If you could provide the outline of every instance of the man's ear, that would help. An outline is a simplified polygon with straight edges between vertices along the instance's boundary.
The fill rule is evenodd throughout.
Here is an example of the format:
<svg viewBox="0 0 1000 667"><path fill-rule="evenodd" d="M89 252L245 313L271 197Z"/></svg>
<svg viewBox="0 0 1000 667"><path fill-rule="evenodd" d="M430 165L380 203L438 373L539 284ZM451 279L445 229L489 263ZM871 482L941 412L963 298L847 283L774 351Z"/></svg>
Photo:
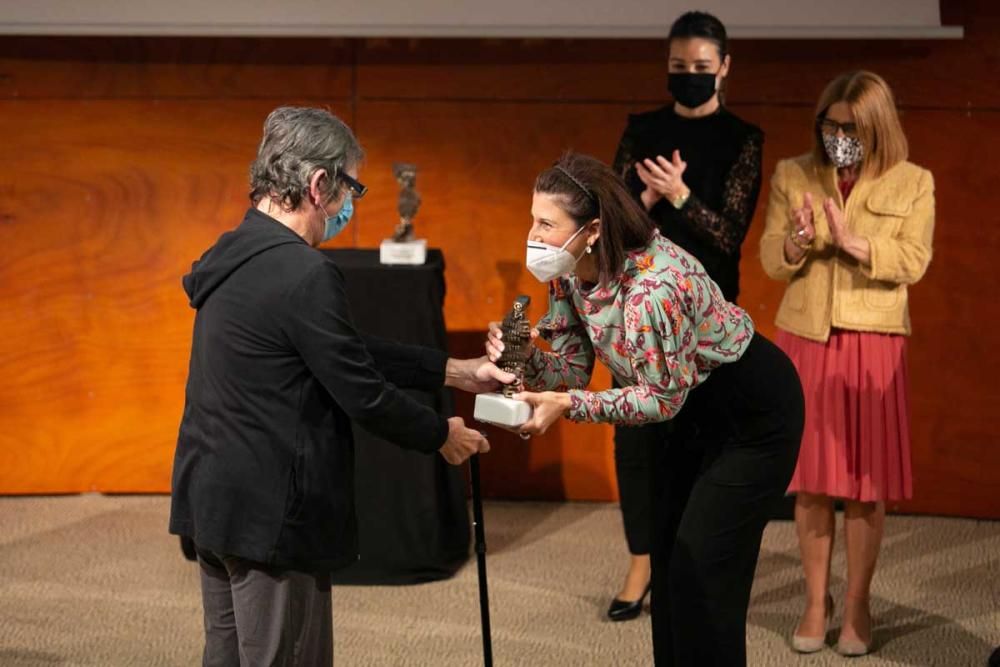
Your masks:
<svg viewBox="0 0 1000 667"><path fill-rule="evenodd" d="M328 177L326 169L319 169L315 171L310 179L308 191L311 203L315 206L320 206L323 200L323 191L321 187L322 180Z"/></svg>

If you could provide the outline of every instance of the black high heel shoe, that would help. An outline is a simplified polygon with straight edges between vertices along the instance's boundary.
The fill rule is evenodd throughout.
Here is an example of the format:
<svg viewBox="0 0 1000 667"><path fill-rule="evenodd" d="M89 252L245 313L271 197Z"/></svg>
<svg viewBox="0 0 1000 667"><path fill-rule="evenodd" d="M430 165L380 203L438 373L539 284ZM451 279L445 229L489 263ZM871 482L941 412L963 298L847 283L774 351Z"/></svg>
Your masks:
<svg viewBox="0 0 1000 667"><path fill-rule="evenodd" d="M617 598L613 599L607 613L608 618L613 621L623 621L632 620L636 618L641 614L645 598L650 593L651 585L647 584L646 588L639 599L635 601L623 601Z"/></svg>

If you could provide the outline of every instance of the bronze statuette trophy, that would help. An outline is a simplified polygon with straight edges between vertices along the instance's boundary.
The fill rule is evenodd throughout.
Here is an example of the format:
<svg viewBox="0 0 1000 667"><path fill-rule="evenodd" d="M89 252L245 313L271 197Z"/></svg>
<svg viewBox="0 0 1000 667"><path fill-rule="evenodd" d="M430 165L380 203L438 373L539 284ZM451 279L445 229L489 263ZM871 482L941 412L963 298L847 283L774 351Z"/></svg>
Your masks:
<svg viewBox="0 0 1000 667"><path fill-rule="evenodd" d="M398 210L401 222L396 226L392 239L384 239L380 246L380 264L422 265L426 259L426 240L414 238L413 220L421 203L420 194L415 190L417 169L416 165L407 163L393 163L393 174L401 188L398 200Z"/></svg>
<svg viewBox="0 0 1000 667"><path fill-rule="evenodd" d="M528 403L510 398L516 393L522 390L525 367L531 347L530 333L531 325L525 313L531 298L522 294L515 301L511 310L501 322L502 340L504 348L496 364L500 369L515 375L517 379L503 388L502 393L482 394L477 395L475 403L474 418L479 421L505 427L517 427L530 419L533 410Z"/></svg>

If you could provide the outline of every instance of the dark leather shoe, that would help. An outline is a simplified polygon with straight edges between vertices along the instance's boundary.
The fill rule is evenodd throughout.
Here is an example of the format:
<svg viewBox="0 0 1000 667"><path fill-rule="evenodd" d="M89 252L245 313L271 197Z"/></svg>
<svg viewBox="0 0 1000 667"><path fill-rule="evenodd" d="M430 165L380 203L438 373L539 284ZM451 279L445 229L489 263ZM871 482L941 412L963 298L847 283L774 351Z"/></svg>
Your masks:
<svg viewBox="0 0 1000 667"><path fill-rule="evenodd" d="M623 621L632 620L638 617L642 611L644 600L651 590L648 584L641 597L635 601L623 601L617 598L613 599L607 613L608 618L613 621Z"/></svg>

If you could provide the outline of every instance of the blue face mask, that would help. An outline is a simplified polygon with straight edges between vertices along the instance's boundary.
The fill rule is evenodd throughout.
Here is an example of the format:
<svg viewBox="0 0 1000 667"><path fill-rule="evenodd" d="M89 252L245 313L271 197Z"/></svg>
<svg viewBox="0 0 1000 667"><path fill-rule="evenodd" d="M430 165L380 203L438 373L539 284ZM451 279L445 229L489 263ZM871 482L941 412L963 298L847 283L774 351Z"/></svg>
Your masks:
<svg viewBox="0 0 1000 667"><path fill-rule="evenodd" d="M348 193L340 210L336 216L326 218L325 223L325 229L323 237L323 243L338 235L346 226L350 220L354 211L352 194Z"/></svg>

